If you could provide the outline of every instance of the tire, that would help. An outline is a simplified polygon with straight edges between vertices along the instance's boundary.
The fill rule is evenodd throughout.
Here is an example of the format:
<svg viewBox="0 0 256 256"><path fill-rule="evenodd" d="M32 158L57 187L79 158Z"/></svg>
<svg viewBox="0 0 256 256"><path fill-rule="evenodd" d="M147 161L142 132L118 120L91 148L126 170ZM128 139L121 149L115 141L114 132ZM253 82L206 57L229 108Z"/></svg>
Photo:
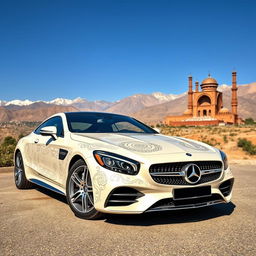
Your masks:
<svg viewBox="0 0 256 256"><path fill-rule="evenodd" d="M15 156L14 176L14 178L15 184L18 189L28 189L33 188L33 184L27 180L25 173L25 170L22 156L20 151L18 151Z"/></svg>
<svg viewBox="0 0 256 256"><path fill-rule="evenodd" d="M89 170L85 162L81 159L78 159L72 166L69 171L68 178L67 176L66 191L67 201L71 209L77 217L84 219L97 219L102 218L103 214L95 209L94 207L93 192L92 183Z"/></svg>

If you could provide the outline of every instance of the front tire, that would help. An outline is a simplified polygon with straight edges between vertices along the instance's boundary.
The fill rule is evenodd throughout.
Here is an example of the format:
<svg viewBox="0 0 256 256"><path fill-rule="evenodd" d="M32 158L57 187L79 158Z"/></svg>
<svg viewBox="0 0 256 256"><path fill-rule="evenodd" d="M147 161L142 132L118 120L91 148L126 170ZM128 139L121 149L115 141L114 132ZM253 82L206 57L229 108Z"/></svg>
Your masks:
<svg viewBox="0 0 256 256"><path fill-rule="evenodd" d="M67 200L69 205L71 209L77 217L85 219L96 219L101 218L103 214L96 210L94 206L93 191L92 183L90 173L88 168L85 162L81 159L80 159L74 163L70 169L67 180L66 189Z"/></svg>
<svg viewBox="0 0 256 256"><path fill-rule="evenodd" d="M15 159L14 174L14 178L15 184L18 189L28 189L33 187L33 184L27 180L25 173L24 165L22 156L20 151L19 150L16 154Z"/></svg>

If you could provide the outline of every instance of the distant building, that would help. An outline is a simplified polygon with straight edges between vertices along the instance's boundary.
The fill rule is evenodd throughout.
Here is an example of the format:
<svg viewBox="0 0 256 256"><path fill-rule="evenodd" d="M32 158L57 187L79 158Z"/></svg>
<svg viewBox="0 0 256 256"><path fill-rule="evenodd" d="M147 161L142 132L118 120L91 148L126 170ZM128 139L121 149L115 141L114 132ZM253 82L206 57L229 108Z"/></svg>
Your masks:
<svg viewBox="0 0 256 256"><path fill-rule="evenodd" d="M236 72L232 72L232 101L231 99L232 113L226 108L223 107L223 101L222 92L217 90L218 84L216 80L209 75L208 78L204 79L200 86L202 90L199 92L199 84L197 81L195 84L195 91L193 91L192 84L192 76L188 76L188 107L184 114L180 116L169 116L165 117L164 123L168 125L176 126L189 125L207 125L230 124L237 124L242 122L237 113L238 102L237 97L237 89Z"/></svg>

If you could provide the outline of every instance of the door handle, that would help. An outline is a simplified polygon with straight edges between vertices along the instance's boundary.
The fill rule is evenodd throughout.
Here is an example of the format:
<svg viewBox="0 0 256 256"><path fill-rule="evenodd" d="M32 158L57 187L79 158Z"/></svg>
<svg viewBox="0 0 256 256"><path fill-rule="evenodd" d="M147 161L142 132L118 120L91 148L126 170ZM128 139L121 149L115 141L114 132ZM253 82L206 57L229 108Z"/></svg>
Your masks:
<svg viewBox="0 0 256 256"><path fill-rule="evenodd" d="M39 141L38 137L37 139L33 140L35 141L33 142L37 144Z"/></svg>

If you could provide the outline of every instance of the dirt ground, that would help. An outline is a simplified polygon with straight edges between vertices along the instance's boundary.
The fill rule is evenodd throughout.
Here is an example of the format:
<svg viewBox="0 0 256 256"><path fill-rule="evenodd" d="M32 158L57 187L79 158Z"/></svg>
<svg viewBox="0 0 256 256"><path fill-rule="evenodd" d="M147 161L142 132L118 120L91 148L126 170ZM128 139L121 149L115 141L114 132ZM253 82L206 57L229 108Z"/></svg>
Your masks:
<svg viewBox="0 0 256 256"><path fill-rule="evenodd" d="M75 256L80 255L134 255L215 256L225 256L238 255L245 256L256 255L255 233L256 229L256 208L255 199L256 193L255 180L256 176L255 165L231 165L235 180L232 203L189 210L165 212L137 215L108 215L98 221L83 220L75 217L66 202L65 197L41 188L26 190L17 190L13 181L13 173L0 169L0 251L2 256L47 255Z"/></svg>
<svg viewBox="0 0 256 256"><path fill-rule="evenodd" d="M177 128L173 127L165 127L161 128L161 133L166 135L183 137L201 141L223 150L228 155L229 159L251 159L256 160L256 155L250 155L237 146L237 141L238 143L239 138L244 138L250 141L256 146L256 128L255 124L250 126L222 126L224 127L216 126L194 127L181 127Z"/></svg>

